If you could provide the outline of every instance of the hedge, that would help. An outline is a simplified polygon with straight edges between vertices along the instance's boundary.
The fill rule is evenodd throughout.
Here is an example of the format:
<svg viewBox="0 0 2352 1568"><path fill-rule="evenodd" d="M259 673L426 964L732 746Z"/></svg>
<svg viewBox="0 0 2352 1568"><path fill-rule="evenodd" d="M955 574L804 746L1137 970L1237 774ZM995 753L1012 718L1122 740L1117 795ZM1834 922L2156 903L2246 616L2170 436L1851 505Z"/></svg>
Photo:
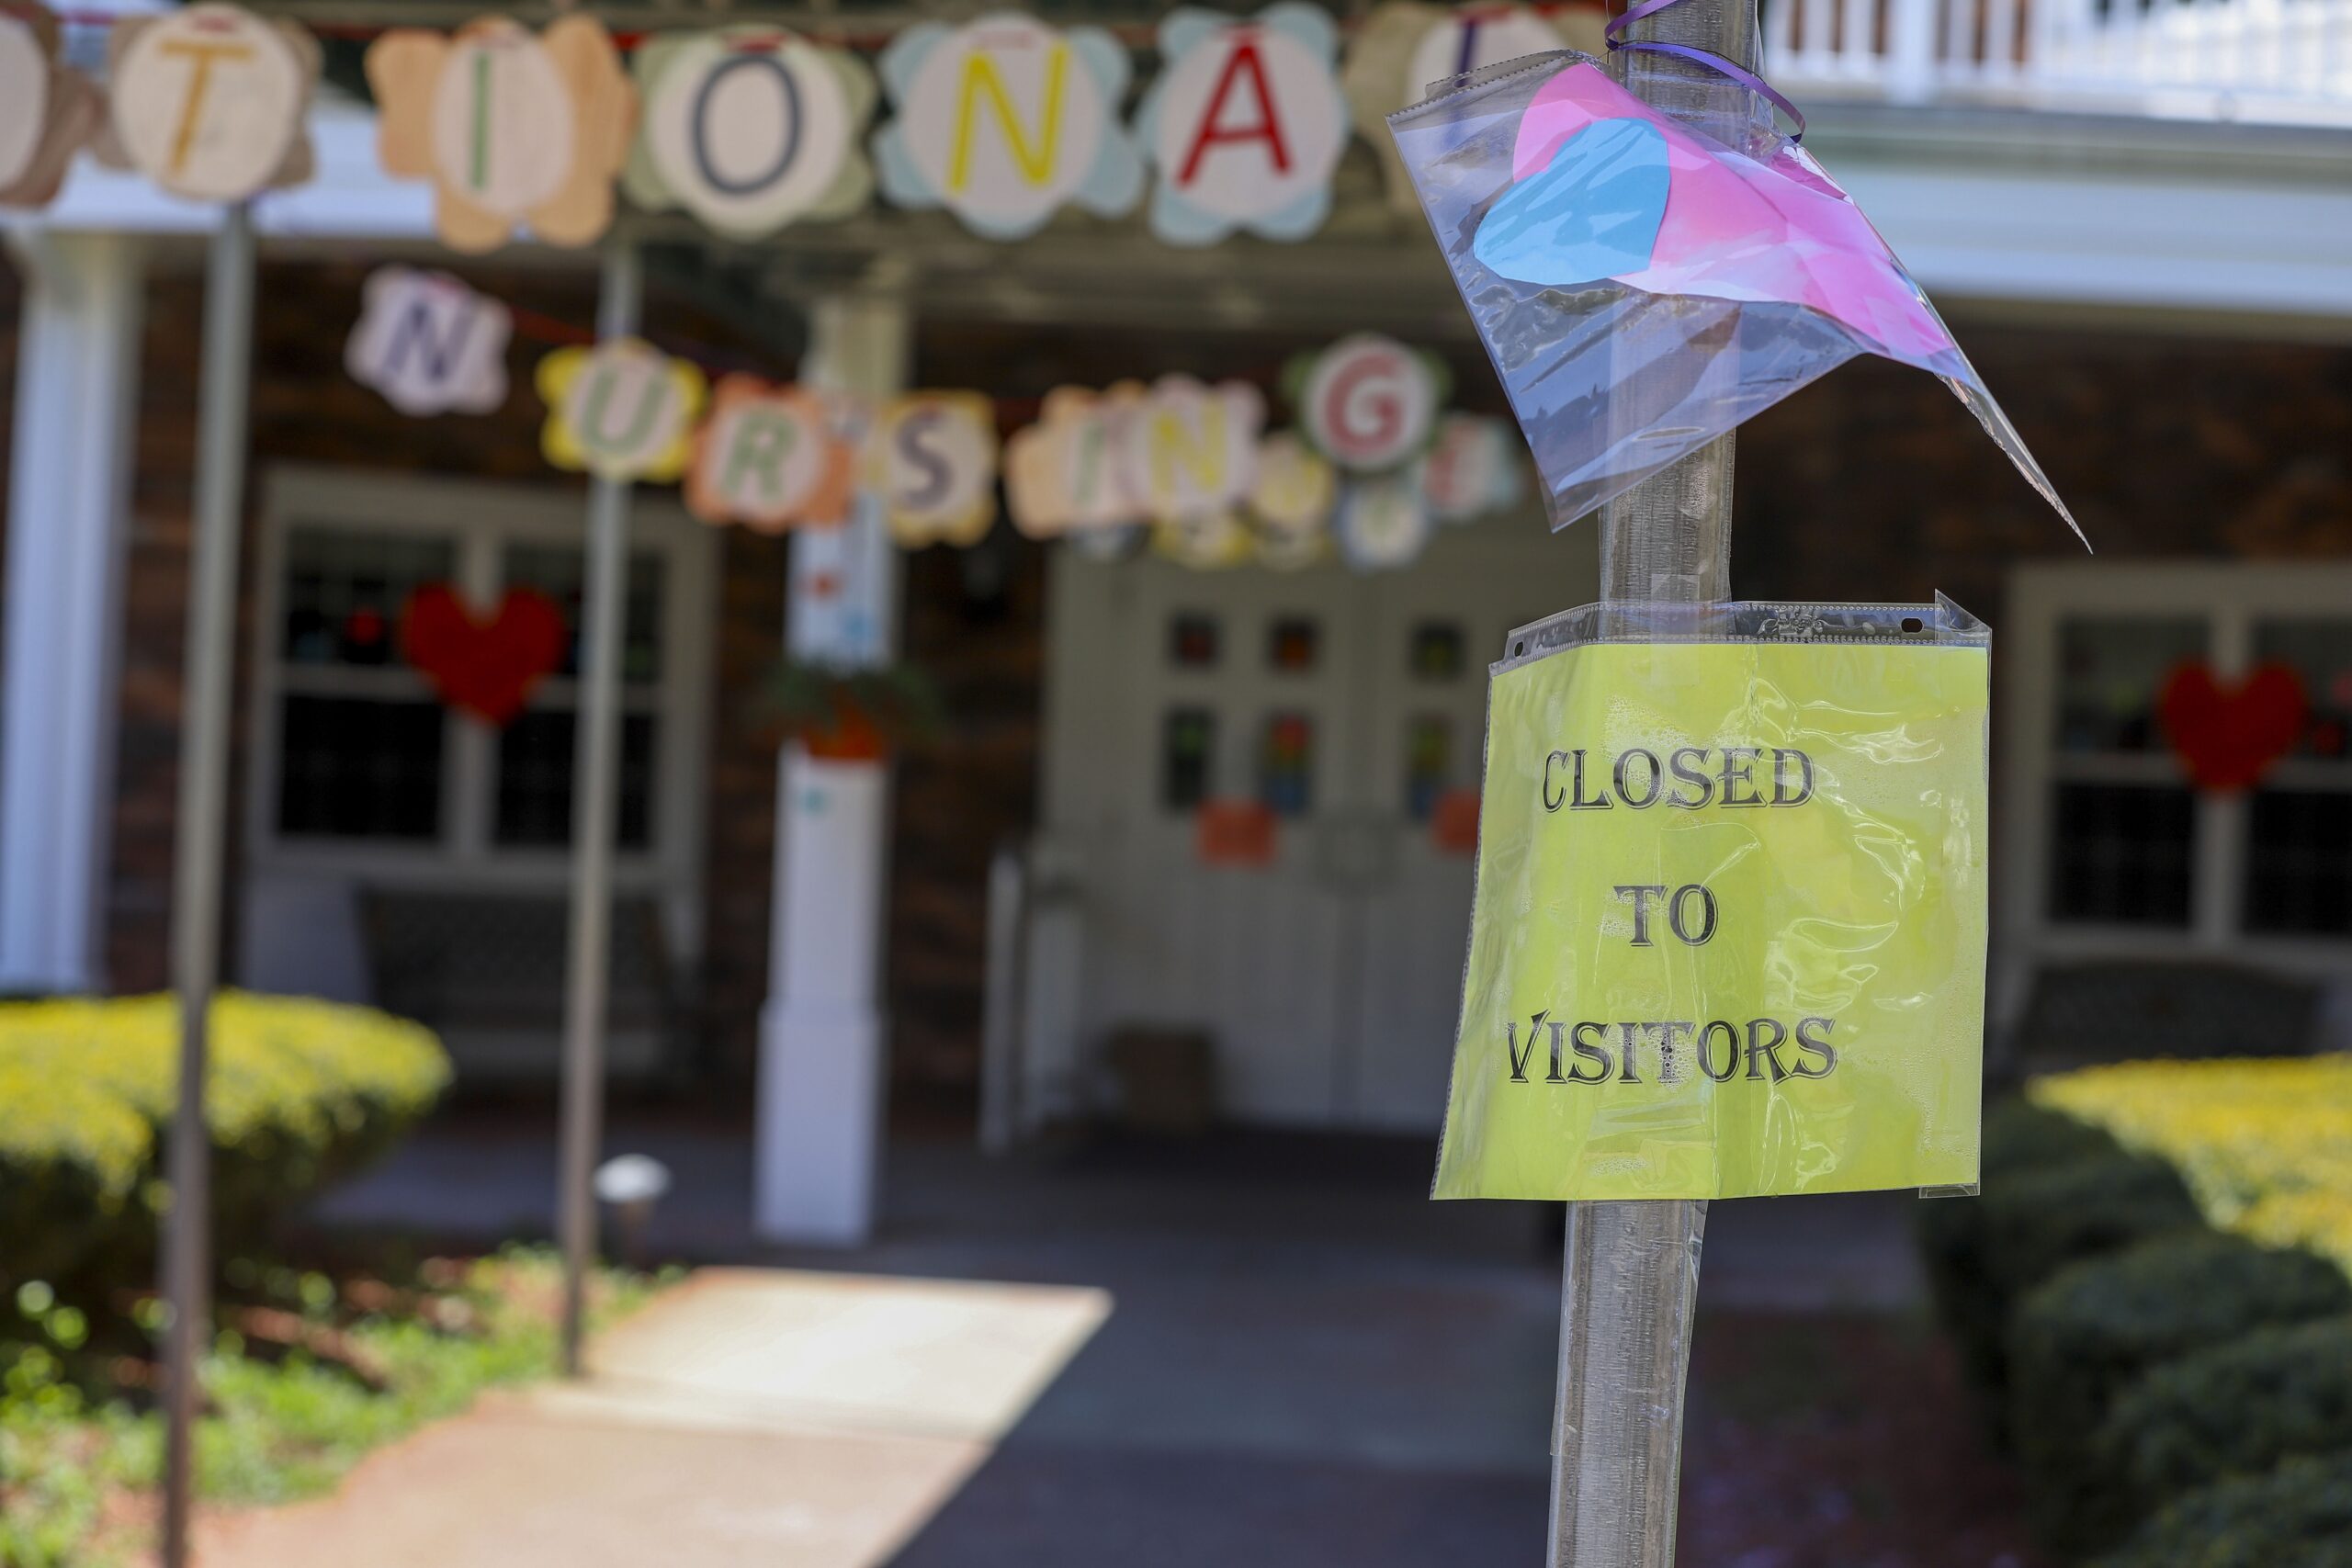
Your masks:
<svg viewBox="0 0 2352 1568"><path fill-rule="evenodd" d="M2265 1326L2292 1325L2352 1312L2352 1283L2331 1262L2308 1252L2267 1249L2239 1237L2207 1233L2145 1241L2120 1253L2068 1265L2017 1305L2009 1332L2009 1427L2028 1477L2029 1513L2045 1538L2064 1551L2094 1550L2118 1540L2133 1520L2136 1498L2100 1448L2099 1433L2119 1396L2141 1373Z"/></svg>
<svg viewBox="0 0 2352 1568"><path fill-rule="evenodd" d="M78 1268L141 1267L154 1231L158 1176L175 1096L178 1029L175 1000L162 996L119 999L64 999L0 1003L0 1280L46 1278ZM218 997L210 1015L207 1114L214 1145L213 1201L216 1228L225 1247L247 1239L286 1201L350 1171L382 1151L437 1098L449 1077L447 1058L430 1032L370 1010L230 992Z"/></svg>
<svg viewBox="0 0 2352 1568"><path fill-rule="evenodd" d="M2143 1062L2086 1069L2036 1081L2028 1090L2035 1103L2109 1132L2125 1147L2164 1159L2181 1172L2210 1224L2274 1246L2308 1247L2352 1270L2352 1054L2280 1059Z"/></svg>
<svg viewBox="0 0 2352 1568"><path fill-rule="evenodd" d="M2128 1155L2107 1134L2050 1111L2012 1100L1987 1112L1982 1148L1983 1192L1979 1197L1922 1201L1917 1212L1926 1270L1939 1316L1953 1337L1971 1382L1988 1395L1996 1431L2006 1423L1998 1392L2006 1385L2006 1335L2015 1300L2064 1265L2163 1234L2197 1229L2201 1224L2197 1206L2177 1174L2161 1161Z"/></svg>
<svg viewBox="0 0 2352 1568"><path fill-rule="evenodd" d="M2269 1328L2151 1371L2117 1400L2098 1436L2100 1462L2128 1490L2142 1514L2152 1513L2173 1497L2222 1480L2262 1473L2289 1458L2352 1450L2352 1317L2335 1317L2284 1328Z"/></svg>
<svg viewBox="0 0 2352 1568"><path fill-rule="evenodd" d="M2182 1497L2140 1527L2120 1551L2098 1561L2098 1568L2342 1568L2352 1557L2352 1450L2327 1456L2293 1460L2268 1474L2222 1483Z"/></svg>

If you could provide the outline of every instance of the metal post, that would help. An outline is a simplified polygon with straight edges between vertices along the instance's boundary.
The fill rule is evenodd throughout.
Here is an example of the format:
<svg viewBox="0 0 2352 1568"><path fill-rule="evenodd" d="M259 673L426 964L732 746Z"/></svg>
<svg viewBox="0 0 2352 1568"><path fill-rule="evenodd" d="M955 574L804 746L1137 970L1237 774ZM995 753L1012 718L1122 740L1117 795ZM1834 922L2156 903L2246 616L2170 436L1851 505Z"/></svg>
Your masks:
<svg viewBox="0 0 2352 1568"><path fill-rule="evenodd" d="M1685 1387L1707 1204L1703 1201L1652 1201L1570 1204L1566 1223L1548 1562L1552 1568L1668 1568L1673 1562ZM1727 598L1734 441L1728 434L1601 509L1600 554L1604 599L1705 603ZM1760 127L1753 96L1729 76L1679 57L1630 50L1618 55L1628 89L1668 114L1733 146L1752 146ZM1635 24L1630 38L1691 45L1750 67L1757 63L1756 0L1684 0Z"/></svg>
<svg viewBox="0 0 2352 1568"><path fill-rule="evenodd" d="M194 1480L193 1425L199 1406L198 1366L209 1336L209 1128L204 1112L209 1009L218 968L231 688L248 412L254 251L249 208L240 202L227 208L210 245L202 343L189 617L187 635L172 922L172 970L181 1016L177 1089L168 1152L171 1201L164 1239L163 1286L166 1303L164 1492L160 1557L165 1568L182 1568L187 1560Z"/></svg>
<svg viewBox="0 0 2352 1568"><path fill-rule="evenodd" d="M625 608L630 485L599 477L592 480L588 514L571 825L573 875L562 1066L559 1227L564 1263L562 1365L566 1376L581 1375L586 1278L596 1251L596 1213L592 1185L600 1142L609 950L611 862L616 814L619 664ZM637 331L642 286L641 259L631 238L616 232L604 252L597 324L600 342L629 335Z"/></svg>

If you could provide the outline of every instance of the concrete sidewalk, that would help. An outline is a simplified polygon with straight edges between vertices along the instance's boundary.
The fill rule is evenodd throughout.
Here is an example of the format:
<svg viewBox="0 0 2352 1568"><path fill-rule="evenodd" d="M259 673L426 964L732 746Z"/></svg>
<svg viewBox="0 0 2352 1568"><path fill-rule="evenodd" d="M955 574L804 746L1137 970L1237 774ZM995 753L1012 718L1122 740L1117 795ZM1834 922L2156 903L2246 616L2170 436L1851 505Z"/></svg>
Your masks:
<svg viewBox="0 0 2352 1568"><path fill-rule="evenodd" d="M1109 1313L1109 1300L1098 1291L706 1269L597 1342L589 1381L497 1397L368 1459L330 1499L290 1508L206 1518L198 1543L203 1568L637 1568L654 1562L728 1568L853 1568L886 1561L962 1485Z"/></svg>

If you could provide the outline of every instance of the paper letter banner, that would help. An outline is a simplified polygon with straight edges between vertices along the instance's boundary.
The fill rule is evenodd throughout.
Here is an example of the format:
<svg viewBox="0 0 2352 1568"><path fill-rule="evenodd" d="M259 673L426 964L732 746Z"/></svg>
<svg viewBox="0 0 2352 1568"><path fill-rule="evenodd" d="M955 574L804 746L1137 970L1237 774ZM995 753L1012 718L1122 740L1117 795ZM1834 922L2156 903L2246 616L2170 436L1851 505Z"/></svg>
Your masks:
<svg viewBox="0 0 2352 1568"><path fill-rule="evenodd" d="M926 23L899 33L879 57L880 72L898 117L876 134L875 151L882 190L892 202L904 207L947 207L972 231L993 239L1017 239L1035 231L1064 203L1074 202L1105 217L1129 210L1140 194L1141 163L1115 117L1130 73L1127 53L1108 33L1089 27L1058 31L1016 13L995 13L958 28Z"/></svg>
<svg viewBox="0 0 2352 1568"><path fill-rule="evenodd" d="M54 197L75 152L99 130L104 116L104 100L87 78L60 63L60 28L55 17L33 0L0 0L0 207L28 208L43 206Z"/></svg>
<svg viewBox="0 0 2352 1568"><path fill-rule="evenodd" d="M1286 377L1306 440L1347 473L1375 473L1396 468L1421 453L1432 437L1439 407L1447 390L1442 364L1377 333L1357 333L1293 365Z"/></svg>
<svg viewBox="0 0 2352 1568"><path fill-rule="evenodd" d="M730 237L757 240L803 218L837 219L856 211L870 197L873 177L862 145L876 94L871 74L855 57L772 28L741 28L715 32L656 36L640 44L631 62L643 107L643 125L629 159L625 187L633 200L650 210L681 205L709 228Z"/></svg>
<svg viewBox="0 0 2352 1568"><path fill-rule="evenodd" d="M379 391L395 408L414 417L448 412L488 412L503 403L507 391L505 355L511 330L511 313L502 302L479 293L450 274L389 265L371 272L363 288L363 312L346 344L345 367L354 379Z"/></svg>
<svg viewBox="0 0 2352 1568"><path fill-rule="evenodd" d="M1433 522L1419 469L1409 468L1397 473L1350 481L1341 495L1334 528L1341 555L1350 565L1363 571L1391 570L1409 565L1422 554L1433 532Z"/></svg>
<svg viewBox="0 0 2352 1568"><path fill-rule="evenodd" d="M870 439L873 477L893 536L903 546L913 547L942 541L968 546L984 537L994 519L998 448L994 407L988 398L973 392L916 392L890 400L877 413Z"/></svg>
<svg viewBox="0 0 2352 1568"><path fill-rule="evenodd" d="M1068 533L1111 528L1141 521L1144 508L1127 486L1120 455L1124 446L1122 430L1142 402L1142 389L1125 382L1099 394L1082 388L1059 388L1046 394L1038 422L1015 432L1007 444L1004 461L1006 499L1015 527L1027 537L1044 539Z"/></svg>
<svg viewBox="0 0 2352 1568"><path fill-rule="evenodd" d="M1391 205L1400 212L1419 213L1419 200L1386 127L1386 116L1428 97L1434 84L1517 58L1566 48L1598 57L1606 53L1606 10L1601 6L1558 10L1546 17L1528 7L1465 5L1454 10L1404 0L1374 7L1351 44L1342 80L1356 128L1375 149L1381 161Z"/></svg>
<svg viewBox="0 0 2352 1568"><path fill-rule="evenodd" d="M1875 609L1735 605L1710 611L1746 641L1591 642L1499 669L1492 682L1474 918L1450 1100L1434 1196L1561 1200L1693 1199L1963 1184L1976 1180L1985 945L1987 649L1983 628L1949 605ZM1927 641L1915 628L1953 626L1959 641Z"/></svg>
<svg viewBox="0 0 2352 1568"><path fill-rule="evenodd" d="M1158 42L1166 66L1150 88L1137 118L1136 141L1160 171L1149 215L1153 231L1174 244L1206 244L1242 228L1274 240L1301 240L1320 228L1329 210L1331 176L1348 138L1348 113L1332 73L1338 32L1329 12L1295 0L1284 0L1248 20L1232 21L1213 12L1180 7L1160 25Z"/></svg>
<svg viewBox="0 0 2352 1568"><path fill-rule="evenodd" d="M1157 523L1151 529L1150 541L1154 552L1193 570L1210 570L1235 567L1250 559L1257 548L1250 533L1231 512L1215 512Z"/></svg>
<svg viewBox="0 0 2352 1568"><path fill-rule="evenodd" d="M707 523L740 522L758 531L775 533L802 523L834 526L847 521L855 482L855 451L836 434L826 400L816 392L797 387L775 386L749 375L729 375L717 382L709 416L696 432L684 489L687 507Z"/></svg>
<svg viewBox="0 0 2352 1568"><path fill-rule="evenodd" d="M291 22L270 22L233 6L201 4L157 17L117 21L108 36L110 120L98 150L103 162L135 169L168 193L195 201L234 201L309 178L312 167L306 119L322 58L315 39Z"/></svg>
<svg viewBox="0 0 2352 1568"><path fill-rule="evenodd" d="M1264 409L1261 393L1247 382L1227 381L1211 388L1188 376L1169 376L1156 382L1118 428L1120 461L1128 491L1140 501L1146 516L1154 521L1173 522L1231 511L1249 495Z"/></svg>
<svg viewBox="0 0 2352 1568"><path fill-rule="evenodd" d="M1515 428L1500 419L1465 414L1448 414L1440 423L1437 437L1422 465L1424 490L1438 521L1463 524L1513 505L1523 488L1523 446Z"/></svg>
<svg viewBox="0 0 2352 1568"><path fill-rule="evenodd" d="M687 463L694 420L703 402L707 387L700 370L637 339L622 338L586 347L558 349L540 361L536 376L537 389L549 410L542 433L543 453L554 466L615 480L676 479Z"/></svg>
<svg viewBox="0 0 2352 1568"><path fill-rule="evenodd" d="M608 32L594 18L573 14L536 34L503 17L479 18L452 35L399 28L381 35L366 53L366 73L378 101L379 159L392 175L432 180L436 190L435 226L444 243L461 252L487 252L507 243L518 224L527 223L534 237L554 245L584 246L603 233L614 213L613 183L623 168L637 118L636 96Z"/></svg>

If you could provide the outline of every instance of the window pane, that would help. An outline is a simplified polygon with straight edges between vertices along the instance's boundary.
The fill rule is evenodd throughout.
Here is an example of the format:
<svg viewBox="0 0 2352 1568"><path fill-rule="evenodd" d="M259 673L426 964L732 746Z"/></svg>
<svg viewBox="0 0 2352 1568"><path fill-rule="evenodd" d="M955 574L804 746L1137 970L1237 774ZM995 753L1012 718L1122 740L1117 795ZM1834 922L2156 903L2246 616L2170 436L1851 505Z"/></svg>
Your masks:
<svg viewBox="0 0 2352 1568"><path fill-rule="evenodd" d="M494 835L500 846L562 847L571 843L575 721L569 709L538 709L522 715L500 734ZM619 765L618 843L625 848L644 848L650 842L656 721L650 715L623 715Z"/></svg>
<svg viewBox="0 0 2352 1568"><path fill-rule="evenodd" d="M287 836L412 841L434 840L439 833L444 714L438 704L288 695L281 709L277 827Z"/></svg>
<svg viewBox="0 0 2352 1568"><path fill-rule="evenodd" d="M1219 658L1219 622L1214 615L1193 612L1179 612L1170 618L1170 626L1169 658L1172 666L1195 669L1215 667Z"/></svg>
<svg viewBox="0 0 2352 1568"><path fill-rule="evenodd" d="M2058 920L2186 928L2190 919L2190 875L2195 813L2191 792L2180 787L2062 784L2056 787L2050 888L2050 913Z"/></svg>
<svg viewBox="0 0 2352 1568"><path fill-rule="evenodd" d="M2256 629L2256 662L2280 661L2294 669L2301 678L2309 704L2309 721L2294 755L2330 760L2352 759L2352 618L2281 620L2261 623Z"/></svg>
<svg viewBox="0 0 2352 1568"><path fill-rule="evenodd" d="M584 559L577 547L532 545L510 547L505 554L504 581L508 587L529 586L548 593L562 611L569 635L566 652L560 672L568 677L579 673L578 647ZM661 678L664 560L658 553L639 552L630 557L627 587L622 676L629 683L651 683Z"/></svg>
<svg viewBox="0 0 2352 1568"><path fill-rule="evenodd" d="M2195 617L2069 619L2060 626L2061 678L2055 743L2063 752L2161 752L2166 745L2155 710L2165 678L2182 662L2204 660L2208 653L2206 624Z"/></svg>
<svg viewBox="0 0 2352 1568"><path fill-rule="evenodd" d="M2246 931L2269 933L2329 936L2352 935L2352 793L2259 791L2253 796L2248 819L2248 861L2243 923Z"/></svg>
<svg viewBox="0 0 2352 1568"><path fill-rule="evenodd" d="M451 540L397 534L374 534L297 526L287 536L280 649L287 662L304 665L383 666L399 660L394 632L408 596L422 585L451 579L455 570L455 547Z"/></svg>

